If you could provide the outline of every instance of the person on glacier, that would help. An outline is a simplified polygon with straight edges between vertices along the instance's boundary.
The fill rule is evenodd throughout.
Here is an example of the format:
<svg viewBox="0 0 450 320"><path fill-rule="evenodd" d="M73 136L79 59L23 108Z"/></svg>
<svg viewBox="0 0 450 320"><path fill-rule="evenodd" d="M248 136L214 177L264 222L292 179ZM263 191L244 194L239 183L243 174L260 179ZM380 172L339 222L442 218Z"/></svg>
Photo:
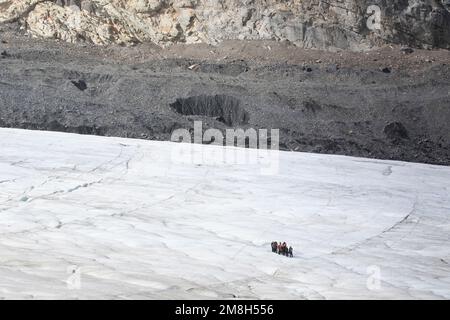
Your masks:
<svg viewBox="0 0 450 320"><path fill-rule="evenodd" d="M293 257L293 249L291 245L288 250L288 255L289 257Z"/></svg>
<svg viewBox="0 0 450 320"><path fill-rule="evenodd" d="M286 256L287 256L287 246L286 242L283 242L281 249L282 247L282 254Z"/></svg>
<svg viewBox="0 0 450 320"><path fill-rule="evenodd" d="M271 243L272 252L275 253L277 252L277 249L278 245L276 241Z"/></svg>
<svg viewBox="0 0 450 320"><path fill-rule="evenodd" d="M277 246L277 253L280 254L281 254L282 246L282 245L281 241L280 241Z"/></svg>

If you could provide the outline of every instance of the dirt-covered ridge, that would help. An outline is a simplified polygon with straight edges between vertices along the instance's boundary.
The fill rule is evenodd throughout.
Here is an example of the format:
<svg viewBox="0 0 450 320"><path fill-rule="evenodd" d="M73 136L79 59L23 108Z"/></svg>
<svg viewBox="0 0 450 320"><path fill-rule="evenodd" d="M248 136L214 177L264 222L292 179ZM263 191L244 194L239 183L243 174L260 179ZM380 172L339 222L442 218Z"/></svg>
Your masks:
<svg viewBox="0 0 450 320"><path fill-rule="evenodd" d="M202 121L204 130L214 128L224 131L229 128L280 129L280 148L286 150L338 154L450 165L450 91L450 51L403 48L393 46L367 52L334 52L304 49L273 41L225 41L217 46L176 44L164 49L149 43L133 46L72 44L15 35L0 29L0 127L36 129L158 140L169 140L174 130L180 128L193 129L194 121Z"/></svg>
<svg viewBox="0 0 450 320"><path fill-rule="evenodd" d="M420 48L434 47L450 49L450 0L444 0L304 0L104 0L0 0L0 23L17 22L25 32L33 36L60 39L70 42L88 42L97 44L151 42L164 45L174 43L202 43L215 44L226 39L255 40L273 40L288 41L305 48L365 50L386 43L405 44ZM370 6L378 6L379 13Z"/></svg>

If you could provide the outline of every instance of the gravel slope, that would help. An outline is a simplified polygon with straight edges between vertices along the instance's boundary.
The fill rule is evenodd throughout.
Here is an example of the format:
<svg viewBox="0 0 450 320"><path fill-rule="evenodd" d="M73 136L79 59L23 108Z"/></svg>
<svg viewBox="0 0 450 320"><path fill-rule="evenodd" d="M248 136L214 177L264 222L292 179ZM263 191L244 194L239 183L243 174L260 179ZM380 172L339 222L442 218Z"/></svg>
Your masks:
<svg viewBox="0 0 450 320"><path fill-rule="evenodd" d="M2 26L0 41L0 126L5 127L51 130L91 134L161 140L169 140L173 130L177 128L193 128L193 120L202 120L205 128L213 127L223 130L231 126L262 128L280 128L281 149L411 161L450 165L450 107L449 85L450 81L450 52L443 50L434 51L418 50L406 54L396 46L365 53L331 52L301 49L281 43L268 42L228 41L217 47L205 45L177 45L164 49L148 44L131 47L109 46L99 47L30 39ZM207 116L188 114L198 112L204 104L201 99L213 99L217 113ZM183 115L174 106L178 99L187 99L192 102ZM219 112L231 109L233 121L224 121ZM224 97L217 102L216 95Z"/></svg>

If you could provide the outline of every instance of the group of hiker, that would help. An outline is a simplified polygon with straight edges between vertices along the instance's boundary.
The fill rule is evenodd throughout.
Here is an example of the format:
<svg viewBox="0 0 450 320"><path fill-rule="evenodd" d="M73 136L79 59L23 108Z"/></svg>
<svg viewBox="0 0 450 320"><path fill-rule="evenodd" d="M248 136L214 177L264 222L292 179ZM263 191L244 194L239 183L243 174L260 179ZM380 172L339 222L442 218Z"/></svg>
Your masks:
<svg viewBox="0 0 450 320"><path fill-rule="evenodd" d="M278 243L275 241L271 243L272 252L287 256L288 257L293 257L293 249L292 247L287 245L286 242L280 242Z"/></svg>

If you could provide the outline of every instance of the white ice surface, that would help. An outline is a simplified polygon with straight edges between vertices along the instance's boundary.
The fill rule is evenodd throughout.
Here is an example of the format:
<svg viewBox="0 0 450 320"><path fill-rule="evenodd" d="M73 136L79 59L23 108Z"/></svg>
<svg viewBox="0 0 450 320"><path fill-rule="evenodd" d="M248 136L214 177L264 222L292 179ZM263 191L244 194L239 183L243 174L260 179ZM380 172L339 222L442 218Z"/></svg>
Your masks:
<svg viewBox="0 0 450 320"><path fill-rule="evenodd" d="M241 298L313 299L330 298L450 298L450 167L312 154L279 152L279 173L264 176L257 164L204 164L174 161L173 148L181 144L21 130L0 129L0 298L148 298L152 299ZM291 259L270 253L270 241L286 241L294 247L295 258ZM223 148L197 145L198 150L209 155ZM377 269L381 280L377 287Z"/></svg>

